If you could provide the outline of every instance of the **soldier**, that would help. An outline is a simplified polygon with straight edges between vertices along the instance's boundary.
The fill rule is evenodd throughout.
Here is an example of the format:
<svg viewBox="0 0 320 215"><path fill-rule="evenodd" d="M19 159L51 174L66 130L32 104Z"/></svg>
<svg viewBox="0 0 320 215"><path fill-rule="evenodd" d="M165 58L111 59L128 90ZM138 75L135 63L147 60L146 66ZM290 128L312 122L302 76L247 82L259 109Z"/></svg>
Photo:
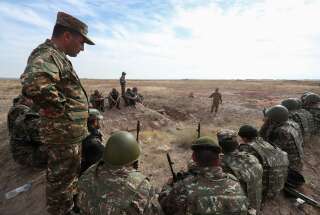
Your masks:
<svg viewBox="0 0 320 215"><path fill-rule="evenodd" d="M165 186L159 196L160 203L166 215L167 214L173 215L192 214L223 214L246 215L248 202L243 190L240 185L239 181L232 175L223 172L220 166L220 161L219 156L221 149L219 145L210 137L203 136L196 140L196 141L192 146L193 153L192 158L197 166L197 174L189 174L183 179L174 183L169 182L167 186Z"/></svg>
<svg viewBox="0 0 320 215"><path fill-rule="evenodd" d="M100 111L104 111L104 98L101 93L97 90L95 90L93 94L90 95L90 101L92 108L98 109Z"/></svg>
<svg viewBox="0 0 320 215"><path fill-rule="evenodd" d="M301 98L303 108L310 112L312 114L314 121L314 128L313 135L319 136L320 134L320 96L317 94L310 92L306 92L308 93L303 94Z"/></svg>
<svg viewBox="0 0 320 215"><path fill-rule="evenodd" d="M111 215L116 214L128 215L143 214L161 214L161 209L155 195L154 190L147 177L143 175L132 167L132 164L139 159L141 152L139 145L132 134L128 132L119 131L111 135L106 144L105 150L101 161L90 168L79 178L79 200L80 214L90 215L97 214Z"/></svg>
<svg viewBox="0 0 320 215"><path fill-rule="evenodd" d="M124 96L124 101L125 99L126 106L135 106L137 101L137 97L132 91L130 88L127 88L127 90Z"/></svg>
<svg viewBox="0 0 320 215"><path fill-rule="evenodd" d="M303 147L302 149L303 142L303 138L298 124L292 121L288 121L289 114L288 109L281 105L276 105L270 108L265 111L264 122L260 131L260 133L264 140L278 147L284 151L287 152L289 161L289 168L290 168L301 173L303 164L302 162L303 156Z"/></svg>
<svg viewBox="0 0 320 215"><path fill-rule="evenodd" d="M82 141L82 151L81 170L81 174L87 169L101 159L104 149L104 145L101 143L103 142L102 133L100 132L101 124L100 124L103 117L97 109L94 109L90 108L89 111L89 116L87 124L88 130L90 134Z"/></svg>
<svg viewBox="0 0 320 215"><path fill-rule="evenodd" d="M217 88L216 87L215 92L212 93L209 97L209 98L213 98L211 109L211 113L213 113L213 111L215 111L215 115L217 114L219 106L219 104L222 104L222 96L220 92L219 93L219 88Z"/></svg>
<svg viewBox="0 0 320 215"><path fill-rule="evenodd" d="M258 137L258 133L257 129L250 125L244 125L240 127L238 134L241 139L241 143L239 147L239 151L244 151L253 155L258 159L263 168L263 175L262 179L263 189L263 200L274 197L279 194L284 187L285 183L287 179L288 171L288 167L289 163L287 153L265 141L262 138Z"/></svg>
<svg viewBox="0 0 320 215"><path fill-rule="evenodd" d="M10 135L10 149L12 154L15 161L21 165L30 166L42 169L46 168L47 162L47 153L46 146L43 145L40 139L39 132L39 126L40 120L39 115L32 110L29 106L32 104L32 100L30 100L20 95L20 98L11 113L19 113L13 122L11 122ZM10 116L11 120L14 119Z"/></svg>
<svg viewBox="0 0 320 215"><path fill-rule="evenodd" d="M118 91L117 91L114 87L110 93L109 93L108 97L109 109L111 109L115 106L118 108L116 109L120 109L120 96Z"/></svg>
<svg viewBox="0 0 320 215"><path fill-rule="evenodd" d="M122 72L122 74L120 78L121 93L122 97L126 96L125 95L126 89L126 78L125 80L126 73L124 72Z"/></svg>
<svg viewBox="0 0 320 215"><path fill-rule="evenodd" d="M262 181L263 169L258 159L254 156L246 152L240 152L238 149L237 135L235 131L227 129L223 129L217 133L217 137L220 145L224 154L222 161L222 166L223 170L231 174L232 174L238 178L247 196L249 201L249 214L260 214L260 209L262 197Z"/></svg>
<svg viewBox="0 0 320 215"><path fill-rule="evenodd" d="M58 12L56 23L53 30L52 37L34 49L30 56L25 70L21 77L22 87L22 93L29 98L40 108L39 112L40 118L40 135L43 142L48 148L47 182L46 187L47 211L51 214L57 215L70 214L74 205L73 201L73 197L77 192L77 182L80 171L81 149L81 142L87 135L88 101L87 95L70 61L66 56L76 57L79 52L84 50L84 43L95 45L87 36L88 29L87 25L74 17L63 12Z"/></svg>
<svg viewBox="0 0 320 215"><path fill-rule="evenodd" d="M314 133L314 123L312 114L304 109L302 109L300 103L299 99L295 98L289 98L282 101L281 104L282 105L288 109L289 113L289 120L291 120L295 122L299 125L304 139L304 143L309 142L311 137L311 134Z"/></svg>
<svg viewBox="0 0 320 215"><path fill-rule="evenodd" d="M137 102L142 104L144 99L144 97L139 93L138 92L138 88L137 87L133 87L132 89L132 93L136 96L136 100Z"/></svg>

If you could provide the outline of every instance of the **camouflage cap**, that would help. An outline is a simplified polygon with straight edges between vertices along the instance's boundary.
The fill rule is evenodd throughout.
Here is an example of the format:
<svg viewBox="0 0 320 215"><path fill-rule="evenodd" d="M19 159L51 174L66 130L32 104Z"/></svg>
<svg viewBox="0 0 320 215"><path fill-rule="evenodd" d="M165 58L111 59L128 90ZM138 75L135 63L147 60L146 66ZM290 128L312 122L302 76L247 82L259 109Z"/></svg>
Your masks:
<svg viewBox="0 0 320 215"><path fill-rule="evenodd" d="M221 152L221 148L220 148L219 144L216 143L212 138L207 136L203 136L203 137L198 138L195 142L191 147L192 150L205 149L211 150L215 151L219 153Z"/></svg>
<svg viewBox="0 0 320 215"><path fill-rule="evenodd" d="M238 146L237 138L237 134L234 130L226 129L222 129L217 133L217 137L220 145L224 153L226 152L230 152L235 150Z"/></svg>
<svg viewBox="0 0 320 215"><path fill-rule="evenodd" d="M57 15L57 17L56 24L63 25L61 26L67 27L80 33L84 38L86 43L90 45L94 45L94 42L90 39L87 37L88 31L88 26L84 23L76 18L66 13L62 12L58 12Z"/></svg>

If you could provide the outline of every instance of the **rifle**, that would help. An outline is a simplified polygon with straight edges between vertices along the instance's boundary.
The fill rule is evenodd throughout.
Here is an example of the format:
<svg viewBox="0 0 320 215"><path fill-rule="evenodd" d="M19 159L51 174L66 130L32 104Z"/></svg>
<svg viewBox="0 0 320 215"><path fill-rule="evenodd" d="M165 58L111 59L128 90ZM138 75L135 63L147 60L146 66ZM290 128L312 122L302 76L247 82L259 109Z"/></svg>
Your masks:
<svg viewBox="0 0 320 215"><path fill-rule="evenodd" d="M177 180L177 176L173 169L173 164L175 163L173 163L169 154L170 153L166 153L167 158L169 165L173 178L173 182L176 182Z"/></svg>
<svg viewBox="0 0 320 215"><path fill-rule="evenodd" d="M320 203L313 199L300 192L295 189L296 188L303 185L305 182L305 180L303 176L298 172L292 169L289 169L287 182L285 184L284 191L298 199L299 198L303 200L303 203L306 203L315 207L320 208Z"/></svg>
<svg viewBox="0 0 320 215"><path fill-rule="evenodd" d="M201 123L199 121L198 126L196 132L197 130L197 137L200 138L201 127Z"/></svg>
<svg viewBox="0 0 320 215"><path fill-rule="evenodd" d="M136 130L137 128L136 133L136 140L139 145L139 140L140 126L140 122L138 119L137 124ZM138 160L133 163L133 168L137 170L138 170L139 166L139 161Z"/></svg>

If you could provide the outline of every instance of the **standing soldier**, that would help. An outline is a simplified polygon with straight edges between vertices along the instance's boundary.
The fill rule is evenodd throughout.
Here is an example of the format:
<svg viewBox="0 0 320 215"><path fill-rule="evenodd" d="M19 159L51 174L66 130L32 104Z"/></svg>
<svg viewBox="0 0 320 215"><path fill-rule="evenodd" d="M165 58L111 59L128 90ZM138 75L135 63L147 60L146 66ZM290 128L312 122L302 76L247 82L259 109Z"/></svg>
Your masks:
<svg viewBox="0 0 320 215"><path fill-rule="evenodd" d="M213 99L211 108L211 112L212 114L214 110L216 116L216 114L217 114L219 106L219 104L222 104L222 96L220 92L219 93L219 88L217 88L216 87L215 92L214 92L208 97Z"/></svg>
<svg viewBox="0 0 320 215"><path fill-rule="evenodd" d="M126 78L125 80L126 73L124 72L122 72L122 74L120 78L121 92L122 97L124 97L126 90Z"/></svg>
<svg viewBox="0 0 320 215"><path fill-rule="evenodd" d="M150 183L148 178L132 167L133 163L137 161L141 153L141 150L138 143L133 135L128 132L119 131L111 135L106 144L105 150L101 161L90 168L79 178L79 199L80 214L91 215L103 214L104 215L142 215L161 214L161 209L156 197L154 189Z"/></svg>
<svg viewBox="0 0 320 215"><path fill-rule="evenodd" d="M257 129L250 125L244 125L240 127L238 134L241 139L241 143L238 150L247 152L255 156L260 162L263 168L263 175L262 179L263 187L263 201L267 198L272 198L279 194L283 190L285 183L287 179L289 162L287 153L265 141L262 138L258 137L258 133Z"/></svg>
<svg viewBox="0 0 320 215"><path fill-rule="evenodd" d="M303 147L302 149L303 142L303 138L298 124L292 121L288 121L289 114L287 108L281 105L276 105L270 108L265 111L264 122L260 131L261 137L266 141L278 147L284 151L287 152L289 161L289 168L290 168L301 173L303 165L302 158L303 160Z"/></svg>
<svg viewBox="0 0 320 215"><path fill-rule="evenodd" d="M63 12L58 12L56 23L53 30L52 37L34 49L30 56L25 70L21 77L22 88L22 92L26 97L31 98L36 105L40 108L39 113L41 118L40 135L44 143L48 148L48 159L46 192L47 204L47 210L50 214L59 215L70 214L74 205L73 197L77 192L77 183L80 170L81 150L81 142L87 134L88 102L87 95L70 61L66 56L76 57L79 52L84 50L84 43L95 45L87 36L88 30L87 25L74 17Z"/></svg>
<svg viewBox="0 0 320 215"><path fill-rule="evenodd" d="M295 122L299 125L304 139L304 143L306 143L310 141L311 135L314 131L314 123L312 114L304 109L301 108L301 106L300 101L296 98L289 98L282 101L281 104L282 105L288 109L289 113L289 120L291 120Z"/></svg>
<svg viewBox="0 0 320 215"><path fill-rule="evenodd" d="M220 160L219 155L221 151L220 147L211 137L203 136L196 140L196 141L191 148L193 151L192 158L196 164L197 174L189 174L183 179L172 184L172 181L165 186L159 196L159 201L166 215L196 214L220 214L247 215L247 208L248 202L243 190L238 180L232 175L224 172L220 166Z"/></svg>
<svg viewBox="0 0 320 215"><path fill-rule="evenodd" d="M249 202L249 214L260 214L260 209L262 197L262 181L263 169L258 159L254 156L246 152L240 152L238 149L237 135L235 131L227 129L223 129L217 133L217 137L220 145L224 154L222 161L222 167L224 171L234 175L238 178L248 198Z"/></svg>

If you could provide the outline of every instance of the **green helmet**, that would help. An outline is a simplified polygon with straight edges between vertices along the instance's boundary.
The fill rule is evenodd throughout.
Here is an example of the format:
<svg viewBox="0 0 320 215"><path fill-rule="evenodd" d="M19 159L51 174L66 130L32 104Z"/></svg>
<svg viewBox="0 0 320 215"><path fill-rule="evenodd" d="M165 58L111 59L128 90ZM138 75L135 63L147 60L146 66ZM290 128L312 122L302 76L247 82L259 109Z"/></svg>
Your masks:
<svg viewBox="0 0 320 215"><path fill-rule="evenodd" d="M297 110L300 108L300 104L298 99L296 98L290 98L283 100L281 103L281 105L287 108L289 112L290 111Z"/></svg>
<svg viewBox="0 0 320 215"><path fill-rule="evenodd" d="M122 166L130 164L134 162L139 158L141 151L138 143L135 138L131 133L123 131L118 131L111 135L106 144L105 151L104 150L103 160L109 164L110 164L114 166Z"/></svg>
<svg viewBox="0 0 320 215"><path fill-rule="evenodd" d="M92 108L90 108L89 111L89 121L95 119L103 120L101 119L103 119L103 115L99 112L99 110Z"/></svg>
<svg viewBox="0 0 320 215"><path fill-rule="evenodd" d="M314 93L311 93L307 95L304 97L304 104L306 105L310 105L315 104L320 102L320 97L319 95Z"/></svg>
<svg viewBox="0 0 320 215"><path fill-rule="evenodd" d="M205 149L211 150L215 151L219 153L221 152L221 148L218 143L215 142L211 137L207 136L202 136L196 140L194 144L192 144L191 148L192 150Z"/></svg>
<svg viewBox="0 0 320 215"><path fill-rule="evenodd" d="M279 123L287 121L289 116L289 113L287 108L281 105L276 105L272 107L267 109L266 111L266 115L264 115L273 121Z"/></svg>

